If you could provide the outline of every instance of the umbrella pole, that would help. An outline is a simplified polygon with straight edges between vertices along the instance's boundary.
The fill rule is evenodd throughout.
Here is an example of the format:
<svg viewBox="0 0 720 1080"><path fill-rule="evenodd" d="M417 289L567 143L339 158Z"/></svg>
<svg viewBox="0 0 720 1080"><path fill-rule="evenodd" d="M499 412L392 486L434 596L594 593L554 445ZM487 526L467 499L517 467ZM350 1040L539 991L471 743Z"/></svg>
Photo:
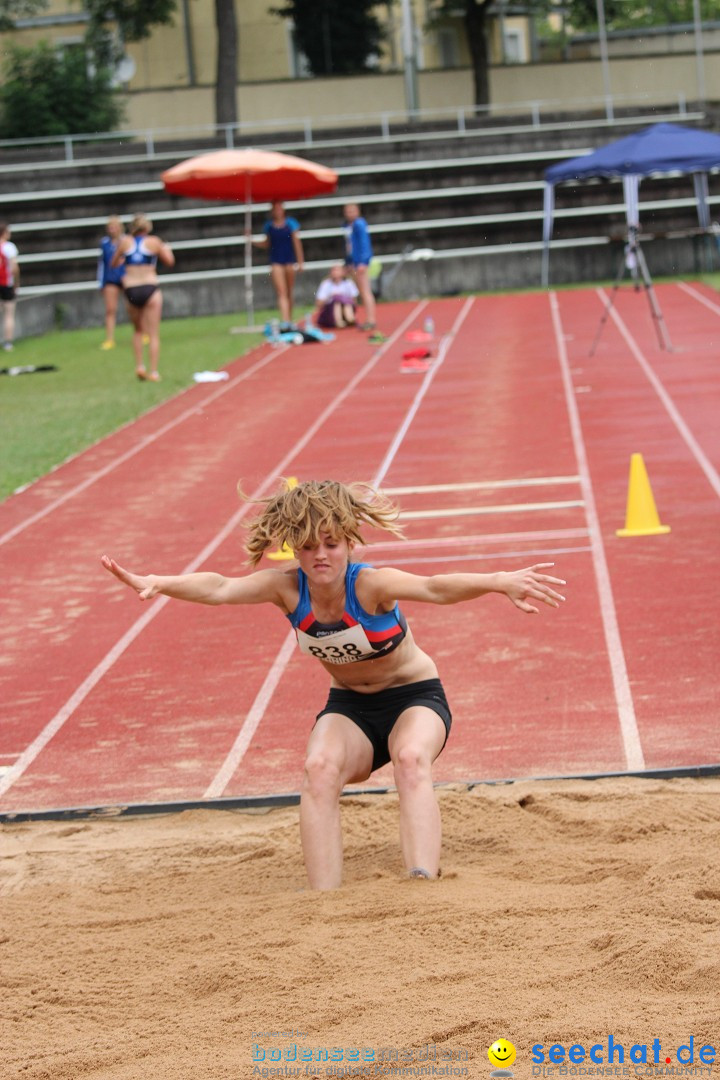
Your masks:
<svg viewBox="0 0 720 1080"><path fill-rule="evenodd" d="M251 208L248 191L246 191L245 218L245 297L248 326L254 326L254 312L252 278L252 251L251 228ZM250 183L246 180L246 189Z"/></svg>

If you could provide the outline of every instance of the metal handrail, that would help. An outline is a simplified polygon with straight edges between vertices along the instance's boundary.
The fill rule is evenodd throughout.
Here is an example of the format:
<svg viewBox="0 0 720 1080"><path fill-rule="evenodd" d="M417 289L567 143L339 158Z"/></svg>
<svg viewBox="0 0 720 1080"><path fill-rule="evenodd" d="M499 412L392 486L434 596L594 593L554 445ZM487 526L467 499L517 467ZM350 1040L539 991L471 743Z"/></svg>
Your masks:
<svg viewBox="0 0 720 1080"><path fill-rule="evenodd" d="M252 133L271 134L273 130L302 131L304 144L310 146L319 141L320 133L313 126L313 117L305 116L233 123L72 134L57 136L0 140L0 149L64 146L64 161L74 162L76 146L91 143L131 143L134 154L139 143L144 144L146 158L156 157L156 143L160 141L196 137L218 139L228 148L234 147L239 140ZM415 110L384 110L378 113L323 114L322 130L347 127L378 127L381 140L389 141L393 136L393 125L406 127L410 123L421 123L450 121L458 132L466 132L468 121L519 114L521 120L529 116L532 127L543 127L543 111L567 111L567 99L560 98L489 104L482 106L465 105ZM573 112L602 106L609 124L614 122L614 107L650 104L648 95L627 94L591 97L573 100ZM685 93L679 91L673 107L682 118L688 113Z"/></svg>

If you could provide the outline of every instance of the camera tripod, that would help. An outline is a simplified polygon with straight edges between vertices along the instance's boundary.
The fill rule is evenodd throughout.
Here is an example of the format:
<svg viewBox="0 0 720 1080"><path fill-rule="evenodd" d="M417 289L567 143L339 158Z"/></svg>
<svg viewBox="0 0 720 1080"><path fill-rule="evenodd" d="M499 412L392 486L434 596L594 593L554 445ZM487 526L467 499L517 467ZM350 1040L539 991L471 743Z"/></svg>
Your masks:
<svg viewBox="0 0 720 1080"><path fill-rule="evenodd" d="M621 263L589 354L593 355L599 341L601 333L613 307L616 293L627 270L636 290L640 292L641 286L645 289L656 330L660 347L669 351L673 349L647 266L644 254L641 248L636 226L630 226L628 234L628 241L624 247Z"/></svg>

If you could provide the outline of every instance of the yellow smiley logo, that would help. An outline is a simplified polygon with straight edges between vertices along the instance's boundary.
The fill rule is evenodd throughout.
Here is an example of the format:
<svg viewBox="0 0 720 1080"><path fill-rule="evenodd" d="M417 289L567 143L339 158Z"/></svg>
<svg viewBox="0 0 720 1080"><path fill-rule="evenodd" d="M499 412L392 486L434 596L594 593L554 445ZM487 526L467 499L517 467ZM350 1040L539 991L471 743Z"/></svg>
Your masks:
<svg viewBox="0 0 720 1080"><path fill-rule="evenodd" d="M510 1042L502 1038L495 1041L488 1049L488 1058L492 1065L501 1067L512 1065L516 1057L516 1051L514 1045Z"/></svg>

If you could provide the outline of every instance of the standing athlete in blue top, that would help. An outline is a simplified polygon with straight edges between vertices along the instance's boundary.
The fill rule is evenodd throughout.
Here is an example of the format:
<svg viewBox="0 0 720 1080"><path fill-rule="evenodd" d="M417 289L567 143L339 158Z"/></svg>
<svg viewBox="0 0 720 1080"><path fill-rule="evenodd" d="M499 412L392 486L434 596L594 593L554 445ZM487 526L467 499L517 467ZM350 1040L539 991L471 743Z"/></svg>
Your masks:
<svg viewBox="0 0 720 1080"><path fill-rule="evenodd" d="M112 261L117 249L118 244L124 233L124 225L119 217L113 215L107 220L106 233L100 243L100 252L98 262L98 283L103 295L105 307L105 339L100 348L107 351L115 347L115 332L118 302L122 287L124 271L122 266L112 266Z"/></svg>
<svg viewBox="0 0 720 1080"><path fill-rule="evenodd" d="M344 207L346 248L346 264L351 270L359 291L365 314L365 322L359 325L360 330L374 330L376 326L375 298L373 294L368 272L373 253L369 230L366 220L361 215L360 206L351 202Z"/></svg>
<svg viewBox="0 0 720 1080"><path fill-rule="evenodd" d="M343 856L339 800L344 785L367 780L373 770L392 761L399 800L401 849L406 868L411 877L432 879L438 877L441 843L440 812L432 782L432 765L449 737L451 714L435 662L417 643L397 602L418 601L441 606L470 601L490 593L504 594L521 611L537 614L537 601L557 608L564 598L553 588L565 583L544 573L550 562L511 572L439 574L425 577L390 567L376 568L351 560L364 525L402 536L396 523L398 511L388 499L364 485L324 481L306 481L262 501L264 510L250 526L246 549L253 567L272 546L287 544L298 562L284 570L265 569L236 578L204 571L176 576L135 575L103 555L103 566L147 601L158 594L208 605L273 603L294 627L300 650L321 663L330 679L329 697L318 715L308 741L300 807L300 831L309 885L314 889L333 889L341 886Z"/></svg>
<svg viewBox="0 0 720 1080"><path fill-rule="evenodd" d="M129 236L122 237L112 261L113 267L123 267L123 286L128 314L133 326L132 344L137 379L160 382L158 367L160 347L159 329L161 319L163 299L156 267L158 260L169 267L175 266L175 258L171 248L158 237L152 234L152 223L146 215L137 214L132 221ZM146 370L143 357L144 338L148 342L150 370Z"/></svg>
<svg viewBox="0 0 720 1080"><path fill-rule="evenodd" d="M302 244L299 235L300 225L295 218L286 216L283 202L275 201L271 205L269 218L263 226L264 237L262 241L255 242L255 246L269 250L269 258L271 279L276 293L281 323L281 330L291 329L294 298L295 273L303 271L304 257Z"/></svg>

